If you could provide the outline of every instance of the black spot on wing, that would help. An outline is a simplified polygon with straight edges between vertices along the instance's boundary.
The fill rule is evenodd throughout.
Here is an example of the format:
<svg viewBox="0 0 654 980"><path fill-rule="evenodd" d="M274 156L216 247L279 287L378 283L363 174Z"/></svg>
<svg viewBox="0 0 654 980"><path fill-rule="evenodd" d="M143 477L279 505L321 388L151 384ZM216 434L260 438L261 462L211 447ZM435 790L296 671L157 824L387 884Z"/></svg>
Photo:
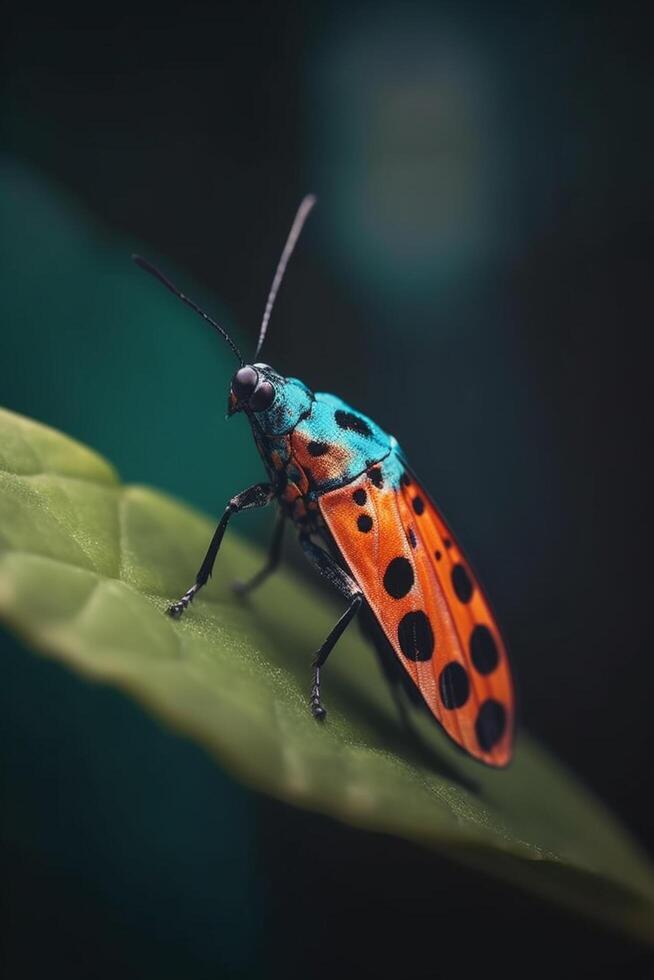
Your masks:
<svg viewBox="0 0 654 980"><path fill-rule="evenodd" d="M353 492L352 496L354 501L357 505L361 506L365 505L367 499L367 495L365 489L359 488Z"/></svg>
<svg viewBox="0 0 654 980"><path fill-rule="evenodd" d="M407 530L407 538L413 550L417 547L417 540L413 528L409 527Z"/></svg>
<svg viewBox="0 0 654 980"><path fill-rule="evenodd" d="M383 582L386 591L393 599L400 599L405 597L414 585L414 573L410 562L403 556L399 556L392 559L389 563L385 572Z"/></svg>
<svg viewBox="0 0 654 980"><path fill-rule="evenodd" d="M424 501L421 496L417 496L413 498L412 504L414 512L419 516L423 513L425 508Z"/></svg>
<svg viewBox="0 0 654 980"><path fill-rule="evenodd" d="M406 487L410 486L412 482L411 478L405 470L401 475L400 480L401 485Z"/></svg>
<svg viewBox="0 0 654 980"><path fill-rule="evenodd" d="M481 704L475 724L475 729L479 745L482 751L489 752L501 739L506 729L506 712L504 706L496 700L488 699Z"/></svg>
<svg viewBox="0 0 654 980"><path fill-rule="evenodd" d="M380 490L383 486L383 476L381 468L378 466L373 466L367 471L367 475L371 482Z"/></svg>
<svg viewBox="0 0 654 980"><path fill-rule="evenodd" d="M451 710L460 708L467 702L470 692L470 684L467 672L461 664L455 661L451 661L442 669L439 679L439 687L441 699L445 708Z"/></svg>
<svg viewBox="0 0 654 980"><path fill-rule="evenodd" d="M357 432L361 435L368 437L372 437L372 431L366 420L351 412L339 409L335 411L335 421L340 428Z"/></svg>
<svg viewBox="0 0 654 980"><path fill-rule="evenodd" d="M368 533L372 529L373 525L373 521L371 517L367 514L361 514L357 519L357 525L359 530L363 533Z"/></svg>
<svg viewBox="0 0 654 980"><path fill-rule="evenodd" d="M474 588L473 584L465 568L462 564L457 564L453 567L451 576L453 588L459 600L465 604L469 602L472 596Z"/></svg>
<svg viewBox="0 0 654 980"><path fill-rule="evenodd" d="M433 631L428 618L423 610L407 612L400 621L398 628L398 641L403 654L408 659L414 662L418 661L423 662L429 660L433 655L435 643Z"/></svg>
<svg viewBox="0 0 654 980"><path fill-rule="evenodd" d="M317 441L310 441L307 445L307 449L310 455L314 457L319 457L325 455L329 450L329 446L325 443Z"/></svg>
<svg viewBox="0 0 654 980"><path fill-rule="evenodd" d="M489 674L497 667L499 660L499 653L494 639L489 629L484 625L481 624L476 626L471 635L470 640L470 652L472 661L475 668L480 674L485 675Z"/></svg>

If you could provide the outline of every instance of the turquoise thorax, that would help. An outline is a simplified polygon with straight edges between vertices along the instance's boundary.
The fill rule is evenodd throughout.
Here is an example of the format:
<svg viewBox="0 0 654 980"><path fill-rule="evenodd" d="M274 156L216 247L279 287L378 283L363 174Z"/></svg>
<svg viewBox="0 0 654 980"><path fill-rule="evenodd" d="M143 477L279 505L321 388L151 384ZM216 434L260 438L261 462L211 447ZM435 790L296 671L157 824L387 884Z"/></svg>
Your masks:
<svg viewBox="0 0 654 980"><path fill-rule="evenodd" d="M298 471L307 473L310 497L315 497L352 481L365 471L378 466L387 487L397 487L403 468L402 455L396 440L368 417L353 409L341 399L329 393L314 393L299 379L283 377L267 366L257 365L257 371L275 387L275 400L266 411L250 414L255 440L269 472L279 472L281 467L294 482L298 482Z"/></svg>

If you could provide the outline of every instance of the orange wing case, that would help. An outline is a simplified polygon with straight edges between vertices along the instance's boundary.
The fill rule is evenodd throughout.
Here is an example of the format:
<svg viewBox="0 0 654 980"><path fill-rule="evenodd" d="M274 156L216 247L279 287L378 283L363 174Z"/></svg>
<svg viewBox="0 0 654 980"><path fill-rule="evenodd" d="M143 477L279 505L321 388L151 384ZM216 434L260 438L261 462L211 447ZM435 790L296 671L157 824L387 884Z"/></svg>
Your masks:
<svg viewBox="0 0 654 980"><path fill-rule="evenodd" d="M393 649L428 706L450 737L469 754L491 766L505 766L511 758L515 708L512 683L505 646L486 598L451 533L432 501L414 478L405 474L399 488L379 487L365 472L356 480L319 498L320 510L333 537Z"/></svg>

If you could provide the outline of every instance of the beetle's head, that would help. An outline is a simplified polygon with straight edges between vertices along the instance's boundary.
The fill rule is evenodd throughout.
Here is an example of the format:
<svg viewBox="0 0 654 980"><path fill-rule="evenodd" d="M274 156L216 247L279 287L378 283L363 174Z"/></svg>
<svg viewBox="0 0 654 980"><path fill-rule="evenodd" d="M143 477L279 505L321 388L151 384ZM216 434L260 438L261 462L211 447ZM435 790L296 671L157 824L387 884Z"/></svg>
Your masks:
<svg viewBox="0 0 654 980"><path fill-rule="evenodd" d="M289 430L295 426L303 414L310 408L312 397L311 393L304 383L294 378L285 378L268 365L260 363L252 365L244 365L239 368L232 378L228 400L228 417L239 411L245 411L251 422L268 435L277 435Z"/></svg>
<svg viewBox="0 0 654 980"><path fill-rule="evenodd" d="M238 369L232 378L228 400L228 417L241 410L256 414L267 411L272 405L277 394L275 383L278 377L268 365L258 363L253 365L245 364Z"/></svg>

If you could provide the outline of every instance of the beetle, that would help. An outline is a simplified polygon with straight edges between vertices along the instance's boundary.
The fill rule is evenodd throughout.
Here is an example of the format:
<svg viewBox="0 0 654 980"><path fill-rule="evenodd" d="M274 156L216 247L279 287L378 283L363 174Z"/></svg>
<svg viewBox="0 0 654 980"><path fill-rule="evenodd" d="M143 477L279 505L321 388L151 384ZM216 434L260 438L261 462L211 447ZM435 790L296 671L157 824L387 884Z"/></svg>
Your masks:
<svg viewBox="0 0 654 980"><path fill-rule="evenodd" d="M321 697L321 671L336 642L362 607L371 615L402 667L401 673L447 733L467 753L490 766L505 766L511 758L515 709L512 680L505 644L484 592L444 518L416 476L397 440L371 419L332 394L312 392L300 379L284 376L259 359L280 284L303 225L316 200L310 194L300 203L273 279L252 361L247 363L229 334L147 260L137 255L133 260L209 323L227 341L239 362L228 391L228 416L244 411L268 477L229 499L193 584L167 611L178 620L209 579L229 521L236 513L277 503L277 520L266 565L239 591L245 595L261 584L278 566L285 523L294 523L305 556L347 602L347 607L314 656L310 704L314 718L323 721L327 715Z"/></svg>

